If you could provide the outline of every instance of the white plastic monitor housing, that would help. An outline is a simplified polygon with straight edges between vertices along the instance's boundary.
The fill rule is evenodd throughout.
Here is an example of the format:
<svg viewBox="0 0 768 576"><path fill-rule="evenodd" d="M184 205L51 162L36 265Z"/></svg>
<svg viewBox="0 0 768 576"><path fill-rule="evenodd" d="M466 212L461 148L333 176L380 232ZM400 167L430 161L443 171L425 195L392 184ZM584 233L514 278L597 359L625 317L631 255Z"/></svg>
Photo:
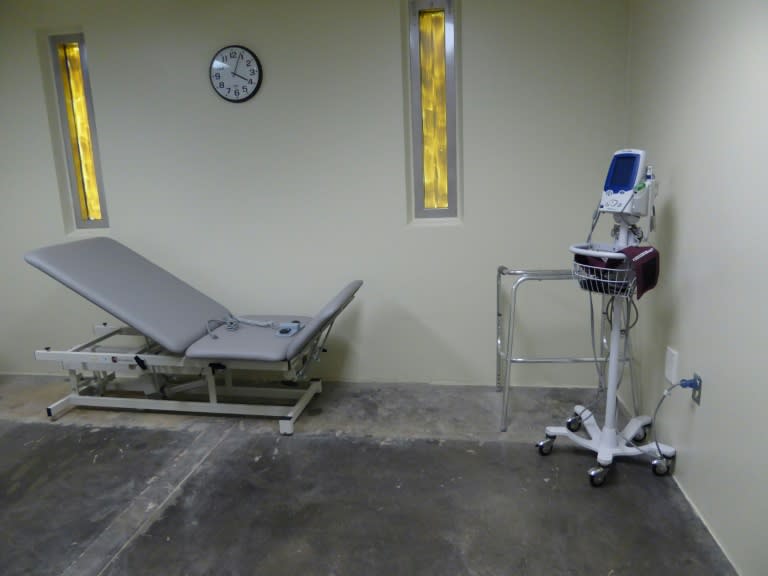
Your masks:
<svg viewBox="0 0 768 576"><path fill-rule="evenodd" d="M636 149L622 149L614 153L605 181L599 211L608 213L621 214L640 218L647 215L652 204L655 186L655 181L646 178L646 172L647 168L645 151Z"/></svg>

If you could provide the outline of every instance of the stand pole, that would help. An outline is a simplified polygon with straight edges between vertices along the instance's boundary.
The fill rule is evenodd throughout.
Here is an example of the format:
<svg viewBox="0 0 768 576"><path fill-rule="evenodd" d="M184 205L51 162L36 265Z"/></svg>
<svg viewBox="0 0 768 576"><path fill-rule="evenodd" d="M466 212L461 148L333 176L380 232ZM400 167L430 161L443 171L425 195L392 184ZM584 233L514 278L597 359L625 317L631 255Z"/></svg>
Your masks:
<svg viewBox="0 0 768 576"><path fill-rule="evenodd" d="M608 378L606 396L605 416L597 460L602 465L610 465L613 459L612 450L617 446L616 425L617 392L619 377L619 357L623 309L621 297L615 296L612 303L612 323L608 364Z"/></svg>

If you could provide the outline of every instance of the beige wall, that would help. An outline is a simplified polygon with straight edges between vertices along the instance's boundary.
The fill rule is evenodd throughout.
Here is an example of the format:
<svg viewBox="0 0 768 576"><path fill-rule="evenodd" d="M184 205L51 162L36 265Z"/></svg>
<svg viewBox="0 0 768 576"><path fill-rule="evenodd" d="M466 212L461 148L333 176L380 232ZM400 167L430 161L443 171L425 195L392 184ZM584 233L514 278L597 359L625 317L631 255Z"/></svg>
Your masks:
<svg viewBox="0 0 768 576"><path fill-rule="evenodd" d="M765 519L768 515L768 499L763 491L768 465L760 444L768 397L762 360L768 338L768 317L760 286L768 277L763 266L768 251L759 236L768 205L762 173L766 164L768 81L768 4L761 0L743 0L728 2L693 0L674 2L632 1L631 98L633 140L652 152L661 186L657 243L662 255L662 285L644 306L642 349L644 365L646 408L651 408L665 384L663 373L665 347L669 345L679 350L680 378L699 373L704 381L701 407L693 404L687 391L677 392L663 406L659 430L680 451L676 478L743 575L768 574L768 549L765 545Z"/></svg>
<svg viewBox="0 0 768 576"><path fill-rule="evenodd" d="M628 123L624 118L626 5L612 1L464 2L461 17L463 221L443 226L414 225L407 222L404 98L404 41L401 4L393 0L313 2L242 1L224 2L67 2L6 0L0 4L0 103L3 119L0 185L7 207L0 252L4 272L0 342L0 372L38 372L51 369L33 361L32 350L43 345L69 345L105 316L22 262L24 250L72 238L64 233L36 35L82 29L87 41L105 188L112 227L109 233L239 312L278 311L313 312L347 280L361 277L366 283L353 307L340 320L323 375L353 381L450 382L488 384L494 383L495 270L500 263L521 267L568 267L567 244L584 238L606 157L626 141ZM245 105L226 104L212 92L205 73L212 54L228 42L250 46L264 63L265 77L260 93ZM582 334L583 314L569 314L575 291L554 308L565 333ZM560 383L560 373L532 373L538 381ZM569 384L591 384L591 371L585 370ZM570 346L570 338L555 338L554 347Z"/></svg>

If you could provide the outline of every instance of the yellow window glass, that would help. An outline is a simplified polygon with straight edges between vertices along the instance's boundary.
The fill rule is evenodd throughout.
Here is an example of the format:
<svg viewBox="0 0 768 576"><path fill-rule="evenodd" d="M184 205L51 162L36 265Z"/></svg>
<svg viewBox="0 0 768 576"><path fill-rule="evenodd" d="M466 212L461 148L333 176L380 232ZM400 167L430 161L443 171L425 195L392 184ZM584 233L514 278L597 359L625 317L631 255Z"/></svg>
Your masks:
<svg viewBox="0 0 768 576"><path fill-rule="evenodd" d="M80 213L83 221L98 221L102 219L102 214L94 158L90 124L79 43L75 42L68 42L57 45L57 49L67 120L69 142L71 147L73 168L80 205Z"/></svg>
<svg viewBox="0 0 768 576"><path fill-rule="evenodd" d="M423 151L424 208L448 208L447 110L446 95L445 11L441 10L419 12L419 46L421 89L421 103Z"/></svg>

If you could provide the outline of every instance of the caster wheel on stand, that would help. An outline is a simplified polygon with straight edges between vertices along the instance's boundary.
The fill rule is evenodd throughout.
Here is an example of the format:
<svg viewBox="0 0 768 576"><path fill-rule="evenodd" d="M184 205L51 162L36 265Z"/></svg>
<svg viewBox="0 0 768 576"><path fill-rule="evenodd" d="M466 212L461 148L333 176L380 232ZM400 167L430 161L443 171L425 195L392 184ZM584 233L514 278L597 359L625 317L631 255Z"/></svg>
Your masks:
<svg viewBox="0 0 768 576"><path fill-rule="evenodd" d="M641 428L633 437L633 442L640 443L644 441L647 437L648 431L651 425L646 425Z"/></svg>
<svg viewBox="0 0 768 576"><path fill-rule="evenodd" d="M602 486L605 482L607 478L608 473L608 469L602 466L596 466L588 470L588 472L590 483L593 487L598 487Z"/></svg>
<svg viewBox="0 0 768 576"><path fill-rule="evenodd" d="M547 436L546 439L541 441L536 444L540 455L545 456L549 455L552 452L555 438L554 436Z"/></svg>
<svg viewBox="0 0 768 576"><path fill-rule="evenodd" d="M575 414L566 420L566 427L569 431L574 433L581 429L582 423L582 419L580 415Z"/></svg>
<svg viewBox="0 0 768 576"><path fill-rule="evenodd" d="M653 474L657 476L665 476L670 474L672 470L674 462L672 458L661 457L660 458L656 458L651 462Z"/></svg>

